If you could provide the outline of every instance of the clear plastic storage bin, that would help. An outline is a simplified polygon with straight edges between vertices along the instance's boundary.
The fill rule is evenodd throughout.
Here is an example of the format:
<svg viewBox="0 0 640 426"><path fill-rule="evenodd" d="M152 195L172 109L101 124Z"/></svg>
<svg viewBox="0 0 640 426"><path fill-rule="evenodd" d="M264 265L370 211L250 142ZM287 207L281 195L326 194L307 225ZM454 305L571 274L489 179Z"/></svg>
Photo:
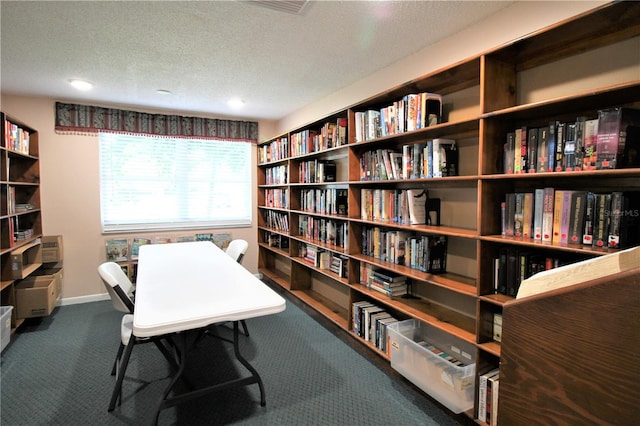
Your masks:
<svg viewBox="0 0 640 426"><path fill-rule="evenodd" d="M443 331L414 319L410 319L389 326L389 341L391 360L391 366L424 391L456 414L471 409L474 403L475 349L473 345L457 339Z"/></svg>
<svg viewBox="0 0 640 426"><path fill-rule="evenodd" d="M10 341L11 329L11 314L14 306L0 306L0 351L3 351Z"/></svg>

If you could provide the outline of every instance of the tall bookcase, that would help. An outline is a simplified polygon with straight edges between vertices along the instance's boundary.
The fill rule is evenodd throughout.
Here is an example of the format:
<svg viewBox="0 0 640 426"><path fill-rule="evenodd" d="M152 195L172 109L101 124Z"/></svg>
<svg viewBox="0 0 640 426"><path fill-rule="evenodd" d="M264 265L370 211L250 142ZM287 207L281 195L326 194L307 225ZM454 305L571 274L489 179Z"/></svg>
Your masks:
<svg viewBox="0 0 640 426"><path fill-rule="evenodd" d="M1 293L1 304L15 306L15 282L28 276L42 265L41 243L42 229L40 194L39 143L37 131L21 121L3 113L0 114L3 130L0 146L0 226L1 230L0 251L0 263L2 270L0 285ZM23 320L16 319L15 308L12 315L12 329L18 327Z"/></svg>
<svg viewBox="0 0 640 426"><path fill-rule="evenodd" d="M504 174L503 155L507 133L517 128L542 126L552 121L575 121L578 116L596 117L599 110L612 107L640 107L640 86L638 54L640 43L640 2L613 2L403 84L264 142L258 145L258 215L259 269L265 278L287 290L383 357L389 357L353 332L352 302L371 301L403 319L417 319L476 347L475 407L465 414L478 418L478 376L500 365L501 343L493 340L493 318L512 297L494 292L494 261L502 248L515 248L572 261L603 255L610 250L570 244L544 243L502 235L501 206L507 193L530 192L543 187L600 192L640 190L640 168L570 172ZM360 161L365 152L387 147L401 152L403 146L440 138L455 139L459 155L459 176L402 180L360 180ZM447 273L433 275L363 254L363 228L374 227L448 237ZM444 108L441 123L420 129L356 142L355 122L357 113L384 108L407 95L425 92L441 94ZM427 189L430 197L441 199L441 226L399 224L361 219L361 192L366 189ZM370 265L408 277L412 283L410 292L418 298L388 297L359 283L362 265ZM292 155L291 147L297 140L306 140L309 131L321 133L326 125L340 119L347 121L346 144ZM325 194L337 189L347 191L348 209L344 214L307 212L300 196L313 188ZM346 266L343 275L312 265L299 255L303 243L320 247L344 259ZM307 183L300 177L301 163L330 161L337 165L335 181ZM307 230L310 222L346 231L345 243L325 242L322 236L301 232L301 222Z"/></svg>

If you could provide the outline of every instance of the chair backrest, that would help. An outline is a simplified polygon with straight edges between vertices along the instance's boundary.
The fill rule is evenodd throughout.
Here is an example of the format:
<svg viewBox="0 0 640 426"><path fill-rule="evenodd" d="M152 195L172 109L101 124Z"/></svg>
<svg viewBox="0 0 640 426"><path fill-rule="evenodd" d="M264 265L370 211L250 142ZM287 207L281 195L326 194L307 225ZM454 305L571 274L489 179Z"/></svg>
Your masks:
<svg viewBox="0 0 640 426"><path fill-rule="evenodd" d="M134 303L130 296L133 288L133 285L121 268L116 262L105 262L98 267L98 273L104 284L110 296L113 305L116 310L127 313L133 313L134 309Z"/></svg>
<svg viewBox="0 0 640 426"><path fill-rule="evenodd" d="M228 255L235 259L238 263L242 263L243 258L248 248L248 241L241 239L233 239L229 244L225 251L227 255Z"/></svg>

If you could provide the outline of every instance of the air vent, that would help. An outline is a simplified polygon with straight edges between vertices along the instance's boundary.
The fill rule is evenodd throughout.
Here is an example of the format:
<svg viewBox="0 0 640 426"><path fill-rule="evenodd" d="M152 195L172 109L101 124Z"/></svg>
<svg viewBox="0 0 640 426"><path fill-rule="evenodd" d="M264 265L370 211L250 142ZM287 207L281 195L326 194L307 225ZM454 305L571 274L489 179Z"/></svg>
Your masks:
<svg viewBox="0 0 640 426"><path fill-rule="evenodd" d="M249 4L250 3L268 8L273 10L278 11L294 14L300 14L309 1L309 0L300 1L274 0L249 0Z"/></svg>

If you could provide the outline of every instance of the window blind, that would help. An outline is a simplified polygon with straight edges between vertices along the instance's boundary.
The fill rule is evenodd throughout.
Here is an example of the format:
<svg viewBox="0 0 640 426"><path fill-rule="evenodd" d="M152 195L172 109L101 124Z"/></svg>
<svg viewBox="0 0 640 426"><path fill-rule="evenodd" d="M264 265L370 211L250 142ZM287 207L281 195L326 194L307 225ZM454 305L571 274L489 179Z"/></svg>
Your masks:
<svg viewBox="0 0 640 426"><path fill-rule="evenodd" d="M100 188L102 229L104 233L143 230L160 230L251 226L251 144L247 142L155 137L112 133L100 133Z"/></svg>

